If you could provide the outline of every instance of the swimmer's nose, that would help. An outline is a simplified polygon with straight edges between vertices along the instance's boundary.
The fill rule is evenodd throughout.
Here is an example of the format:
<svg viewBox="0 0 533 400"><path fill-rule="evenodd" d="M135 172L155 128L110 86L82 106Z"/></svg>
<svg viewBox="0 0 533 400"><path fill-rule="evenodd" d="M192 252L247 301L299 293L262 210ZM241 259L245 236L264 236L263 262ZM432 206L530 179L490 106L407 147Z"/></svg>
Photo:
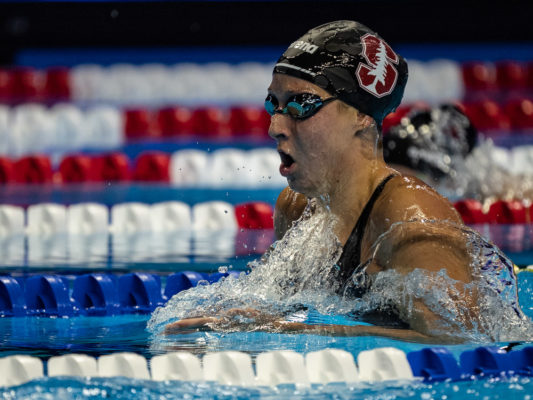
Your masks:
<svg viewBox="0 0 533 400"><path fill-rule="evenodd" d="M289 136L290 132L290 126L289 128L290 118L287 116L279 114L275 114L271 119L269 128L268 133L271 138L278 141L285 139Z"/></svg>

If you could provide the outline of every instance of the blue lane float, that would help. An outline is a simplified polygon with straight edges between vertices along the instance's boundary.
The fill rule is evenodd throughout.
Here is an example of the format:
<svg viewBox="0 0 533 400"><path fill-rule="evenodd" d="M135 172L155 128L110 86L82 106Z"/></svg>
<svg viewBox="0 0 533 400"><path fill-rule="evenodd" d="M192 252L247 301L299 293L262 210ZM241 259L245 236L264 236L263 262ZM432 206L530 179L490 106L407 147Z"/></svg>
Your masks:
<svg viewBox="0 0 533 400"><path fill-rule="evenodd" d="M526 375L533 376L533 347L526 347L524 349L510 353L513 365L514 365L517 373L521 375Z"/></svg>
<svg viewBox="0 0 533 400"><path fill-rule="evenodd" d="M160 275L145 273L131 273L120 276L109 274L97 273L81 275L74 278L60 275L35 275L25 279L8 276L0 276L0 317L33 316L68 316L79 315L98 316L135 313L149 313L159 306L163 305L174 295L182 291L196 286L203 281L207 284L211 284L231 275L238 278L239 272L205 274L192 271L184 271L167 276L164 291L162 288Z"/></svg>
<svg viewBox="0 0 533 400"><path fill-rule="evenodd" d="M174 295L184 290L197 286L199 281L207 280L205 274L199 272L191 271L184 271L170 275L167 279L164 295L166 299L170 299Z"/></svg>
<svg viewBox="0 0 533 400"><path fill-rule="evenodd" d="M26 305L22 288L19 282L15 278L7 276L0 276L0 316L22 316L26 314Z"/></svg>
<svg viewBox="0 0 533 400"><path fill-rule="evenodd" d="M167 279L164 294L164 300L166 301L179 292L195 287L201 282L203 281L209 284L217 282L226 277L231 276L235 278L238 278L241 272L237 271L219 272L210 274L193 271L183 271L170 275Z"/></svg>
<svg viewBox="0 0 533 400"><path fill-rule="evenodd" d="M473 350L463 352L460 357L460 361L462 372L467 375L475 375L496 376L516 369L509 353L504 350L497 347L480 347Z"/></svg>
<svg viewBox="0 0 533 400"><path fill-rule="evenodd" d="M441 347L437 347L433 348L426 348L421 350L408 353L407 358L411 366L414 375L423 377L425 381L440 381L448 379L458 380L461 376L461 371L457 362L453 355L448 349Z"/></svg>
<svg viewBox="0 0 533 400"><path fill-rule="evenodd" d="M161 290L161 281L159 275L144 273L130 273L119 277L118 284L119 302L122 311L126 313L151 313L156 307L164 305Z"/></svg>
<svg viewBox="0 0 533 400"><path fill-rule="evenodd" d="M72 297L77 304L81 314L92 316L112 315L120 313L120 304L118 299L117 284L117 277L110 274L86 274L75 278L74 283Z"/></svg>
<svg viewBox="0 0 533 400"><path fill-rule="evenodd" d="M54 275L36 275L25 280L25 298L28 315L39 316L71 316L75 314L73 303L69 296L68 281L65 277Z"/></svg>

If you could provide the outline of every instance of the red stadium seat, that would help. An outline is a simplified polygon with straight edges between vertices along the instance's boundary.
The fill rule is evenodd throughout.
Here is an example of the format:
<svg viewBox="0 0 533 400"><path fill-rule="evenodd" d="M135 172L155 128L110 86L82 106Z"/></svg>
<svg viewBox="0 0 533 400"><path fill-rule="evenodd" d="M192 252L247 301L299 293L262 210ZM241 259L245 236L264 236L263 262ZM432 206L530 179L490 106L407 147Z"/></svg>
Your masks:
<svg viewBox="0 0 533 400"><path fill-rule="evenodd" d="M12 70L13 83L11 96L13 100L17 102L39 101L42 97L44 86L44 77L42 72L32 68L26 67L20 67Z"/></svg>
<svg viewBox="0 0 533 400"><path fill-rule="evenodd" d="M259 137L267 137L270 123L270 115L265 111L263 107L244 106L242 107L235 107L230 110L230 124L234 134L241 135Z"/></svg>
<svg viewBox="0 0 533 400"><path fill-rule="evenodd" d="M13 78L12 74L9 70L5 69L0 69L0 103L5 103L9 102L12 98L13 84Z"/></svg>
<svg viewBox="0 0 533 400"><path fill-rule="evenodd" d="M130 139L135 139L160 136L160 132L158 122L153 113L146 109L129 109L125 111L125 136Z"/></svg>
<svg viewBox="0 0 533 400"><path fill-rule="evenodd" d="M58 67L56 68L50 68L46 71L45 88L44 87L45 97L49 100L57 101L62 100L66 100L70 99L71 92L70 83L70 71L66 68Z"/></svg>
<svg viewBox="0 0 533 400"><path fill-rule="evenodd" d="M230 113L218 107L204 107L194 110L192 118L193 118L194 133L199 135L206 136L228 137L233 134L232 128L230 124Z"/></svg>
<svg viewBox="0 0 533 400"><path fill-rule="evenodd" d="M273 229L273 209L270 204L262 202L251 202L235 206L235 213L239 227L245 229Z"/></svg>
<svg viewBox="0 0 533 400"><path fill-rule="evenodd" d="M155 182L169 182L170 178L169 170L170 162L170 155L164 152L150 151L138 156L135 163L134 176L134 180L138 181Z"/></svg>
<svg viewBox="0 0 533 400"><path fill-rule="evenodd" d="M129 158L125 154L118 152L113 152L94 157L93 163L96 173L96 180L107 182L121 182L130 180L131 174L129 162Z"/></svg>
<svg viewBox="0 0 533 400"><path fill-rule="evenodd" d="M0 184L6 184L15 182L16 180L14 165L13 161L10 159L6 157L0 157Z"/></svg>
<svg viewBox="0 0 533 400"><path fill-rule="evenodd" d="M496 224L525 224L527 221L527 212L526 208L522 202L517 200L506 201L500 200L495 202L490 206L488 214L489 222Z"/></svg>
<svg viewBox="0 0 533 400"><path fill-rule="evenodd" d="M496 83L499 90L511 90L524 89L527 85L527 71L526 66L522 63L514 61L502 61L497 63L496 64Z"/></svg>
<svg viewBox="0 0 533 400"><path fill-rule="evenodd" d="M159 110L157 117L158 122L161 128L162 135L167 137L172 136L185 135L189 135L193 134L195 130L193 114L191 110L185 107L170 107Z"/></svg>
<svg viewBox="0 0 533 400"><path fill-rule="evenodd" d="M65 156L59 166L59 172L62 182L67 183L79 183L96 181L100 180L98 175L98 171L94 166L94 161L90 156L82 154Z"/></svg>
<svg viewBox="0 0 533 400"><path fill-rule="evenodd" d="M462 65L463 81L466 89L476 91L488 91L496 89L496 71L494 65L490 63L478 62L470 62Z"/></svg>
<svg viewBox="0 0 533 400"><path fill-rule="evenodd" d="M481 131L491 131L495 130L502 131L508 131L511 127L511 123L508 116L503 112L500 106L496 102L489 100L485 100L477 102L466 104L464 106L465 113L470 119L476 128Z"/></svg>
<svg viewBox="0 0 533 400"><path fill-rule="evenodd" d="M529 129L533 129L533 101L530 99L523 98L509 101L505 106L505 113L510 119L512 128L518 130Z"/></svg>
<svg viewBox="0 0 533 400"><path fill-rule="evenodd" d="M50 159L44 155L33 155L20 158L15 163L15 171L16 181L20 183L51 183L53 179L52 167Z"/></svg>
<svg viewBox="0 0 533 400"><path fill-rule="evenodd" d="M463 199L465 200L460 200L454 203L454 206L461 216L465 224L471 225L478 224L483 224L488 222L488 216L483 212L483 208L482 204L478 201L473 199Z"/></svg>
<svg viewBox="0 0 533 400"><path fill-rule="evenodd" d="M529 90L533 90L533 61L531 61L526 64L526 68L527 72L526 71L527 77L526 82L527 87Z"/></svg>

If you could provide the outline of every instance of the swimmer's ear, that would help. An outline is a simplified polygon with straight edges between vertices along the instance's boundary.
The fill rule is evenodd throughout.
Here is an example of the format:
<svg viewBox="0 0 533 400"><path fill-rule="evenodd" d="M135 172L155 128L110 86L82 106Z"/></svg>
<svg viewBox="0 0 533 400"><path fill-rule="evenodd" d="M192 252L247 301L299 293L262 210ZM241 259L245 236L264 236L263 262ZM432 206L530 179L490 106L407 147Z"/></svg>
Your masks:
<svg viewBox="0 0 533 400"><path fill-rule="evenodd" d="M360 122L363 130L364 129L365 129L375 126L375 121L372 117L365 114L359 112Z"/></svg>
<svg viewBox="0 0 533 400"><path fill-rule="evenodd" d="M367 136L373 138L376 132L377 132L375 120L372 117L357 111L357 121L356 125L355 136L360 136L364 137Z"/></svg>

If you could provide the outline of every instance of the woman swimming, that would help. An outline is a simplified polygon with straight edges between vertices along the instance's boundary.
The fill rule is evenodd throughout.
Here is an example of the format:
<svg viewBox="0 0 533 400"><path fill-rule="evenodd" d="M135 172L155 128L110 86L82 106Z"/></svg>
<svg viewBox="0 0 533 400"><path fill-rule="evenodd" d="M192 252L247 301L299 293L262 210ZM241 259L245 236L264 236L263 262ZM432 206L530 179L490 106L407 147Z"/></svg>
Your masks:
<svg viewBox="0 0 533 400"><path fill-rule="evenodd" d="M360 298L371 290L379 273L391 272L404 277L418 271L426 273L445 273L448 279L445 291L466 307L459 317L466 327L478 326L479 308L477 291L469 246L461 232L463 225L461 218L449 202L430 187L414 177L404 176L387 165L383 158L381 126L384 117L395 109L400 103L407 80L407 64L386 42L370 29L354 21L337 21L314 28L289 46L275 66L265 105L271 116L269 135L276 141L281 160L280 173L287 178L288 185L279 196L275 211L275 231L278 239L282 238L308 206L308 199L319 199L336 218L334 232L342 246L342 253L337 264L338 273L330 278L338 280L338 293L345 297ZM363 313L362 318L374 322L376 326L312 325L275 319L268 324L272 329L287 332L307 332L338 335L377 335L407 340L426 341L453 340L454 333L423 297L378 308L371 313ZM183 319L167 326L166 333L178 333L186 330L204 328L217 323L219 315ZM229 315L258 317L255 310L230 310ZM434 281L427 280L429 292Z"/></svg>

